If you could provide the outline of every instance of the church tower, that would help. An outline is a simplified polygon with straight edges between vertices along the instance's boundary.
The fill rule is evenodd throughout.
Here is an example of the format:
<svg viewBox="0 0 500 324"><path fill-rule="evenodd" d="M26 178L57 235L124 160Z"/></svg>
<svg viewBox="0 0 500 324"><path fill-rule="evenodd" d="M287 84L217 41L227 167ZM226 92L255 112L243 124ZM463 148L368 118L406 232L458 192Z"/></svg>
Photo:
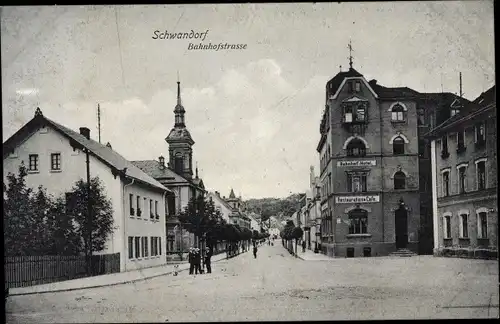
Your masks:
<svg viewBox="0 0 500 324"><path fill-rule="evenodd" d="M192 153L193 152L192 147L195 143L185 125L185 110L181 103L180 86L180 82L177 80L177 103L174 110L175 120L174 126L167 137L165 139L169 146L169 168L178 174L189 180L191 180L193 176Z"/></svg>

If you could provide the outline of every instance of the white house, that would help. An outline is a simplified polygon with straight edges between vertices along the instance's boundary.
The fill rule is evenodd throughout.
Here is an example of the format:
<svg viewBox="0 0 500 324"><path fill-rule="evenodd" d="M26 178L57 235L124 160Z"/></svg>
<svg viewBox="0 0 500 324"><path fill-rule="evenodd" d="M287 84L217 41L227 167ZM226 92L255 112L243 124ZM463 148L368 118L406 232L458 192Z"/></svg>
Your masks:
<svg viewBox="0 0 500 324"><path fill-rule="evenodd" d="M166 263L164 243L166 235L165 224L166 207L163 199L169 190L136 167L112 149L110 145L102 145L90 138L90 130L84 127L80 128L80 134L43 116L41 111L38 107L34 117L3 144L4 183L8 173L17 173L21 162L29 169L26 182L29 187L35 188L41 185L46 188L48 193L58 196L69 191L79 179L86 179L87 173L86 163L87 151L89 160L90 176L100 178L113 207L114 231L110 236L105 249L98 254L120 254L120 272L159 265Z"/></svg>
<svg viewBox="0 0 500 324"><path fill-rule="evenodd" d="M216 192L210 192L207 194L207 198L212 200L217 210L219 210L222 214L223 219L229 224L230 222L230 217L233 211L232 212L232 207L221 197L219 191L214 191Z"/></svg>
<svg viewBox="0 0 500 324"><path fill-rule="evenodd" d="M259 222L255 219L254 213L251 213L247 215L250 219L250 228L252 231L255 230L259 232L260 232L260 226Z"/></svg>

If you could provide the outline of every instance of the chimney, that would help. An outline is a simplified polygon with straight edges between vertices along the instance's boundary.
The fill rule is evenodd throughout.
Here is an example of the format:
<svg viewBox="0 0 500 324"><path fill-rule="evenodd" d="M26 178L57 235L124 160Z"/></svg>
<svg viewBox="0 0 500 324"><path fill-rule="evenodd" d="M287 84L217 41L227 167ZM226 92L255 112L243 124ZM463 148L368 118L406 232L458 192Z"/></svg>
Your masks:
<svg viewBox="0 0 500 324"><path fill-rule="evenodd" d="M80 130L80 134L82 135L89 140L90 140L90 129L86 127L80 127L79 130Z"/></svg>
<svg viewBox="0 0 500 324"><path fill-rule="evenodd" d="M369 81L369 84L372 85L376 85L377 84L377 80L373 79Z"/></svg>
<svg viewBox="0 0 500 324"><path fill-rule="evenodd" d="M163 156L160 156L159 159L160 166L163 170L165 167L165 160Z"/></svg>
<svg viewBox="0 0 500 324"><path fill-rule="evenodd" d="M110 143L111 142L107 142L106 146L111 149L112 149L112 147Z"/></svg>

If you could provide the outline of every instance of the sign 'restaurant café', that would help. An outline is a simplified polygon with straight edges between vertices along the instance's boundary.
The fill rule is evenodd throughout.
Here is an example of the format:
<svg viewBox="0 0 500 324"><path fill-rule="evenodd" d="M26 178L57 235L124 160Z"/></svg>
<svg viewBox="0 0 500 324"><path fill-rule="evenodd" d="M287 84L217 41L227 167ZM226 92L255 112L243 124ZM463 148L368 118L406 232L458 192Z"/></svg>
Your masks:
<svg viewBox="0 0 500 324"><path fill-rule="evenodd" d="M336 197L336 203L340 204L345 203L350 203L348 204L355 203L375 203L379 202L379 196L377 195L368 195L366 196L352 196Z"/></svg>

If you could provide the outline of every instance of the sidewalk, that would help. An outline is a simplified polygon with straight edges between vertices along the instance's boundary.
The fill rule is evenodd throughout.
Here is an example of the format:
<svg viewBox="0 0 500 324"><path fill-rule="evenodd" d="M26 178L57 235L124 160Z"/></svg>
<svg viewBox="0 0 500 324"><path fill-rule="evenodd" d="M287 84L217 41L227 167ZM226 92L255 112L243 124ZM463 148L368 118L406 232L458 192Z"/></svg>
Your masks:
<svg viewBox="0 0 500 324"><path fill-rule="evenodd" d="M57 292L100 287L117 285L135 282L174 273L174 265L178 265L178 272L189 270L189 263L179 263L177 264L168 264L161 266L154 267L118 273L89 277L79 279L69 280L40 285L9 289L9 296ZM226 253L222 253L212 257L212 263L226 259Z"/></svg>
<svg viewBox="0 0 500 324"><path fill-rule="evenodd" d="M333 261L334 259L325 255L321 253L315 253L311 250L306 249L306 251L302 253L302 248L299 248L297 252L297 257L303 260L308 261Z"/></svg>

